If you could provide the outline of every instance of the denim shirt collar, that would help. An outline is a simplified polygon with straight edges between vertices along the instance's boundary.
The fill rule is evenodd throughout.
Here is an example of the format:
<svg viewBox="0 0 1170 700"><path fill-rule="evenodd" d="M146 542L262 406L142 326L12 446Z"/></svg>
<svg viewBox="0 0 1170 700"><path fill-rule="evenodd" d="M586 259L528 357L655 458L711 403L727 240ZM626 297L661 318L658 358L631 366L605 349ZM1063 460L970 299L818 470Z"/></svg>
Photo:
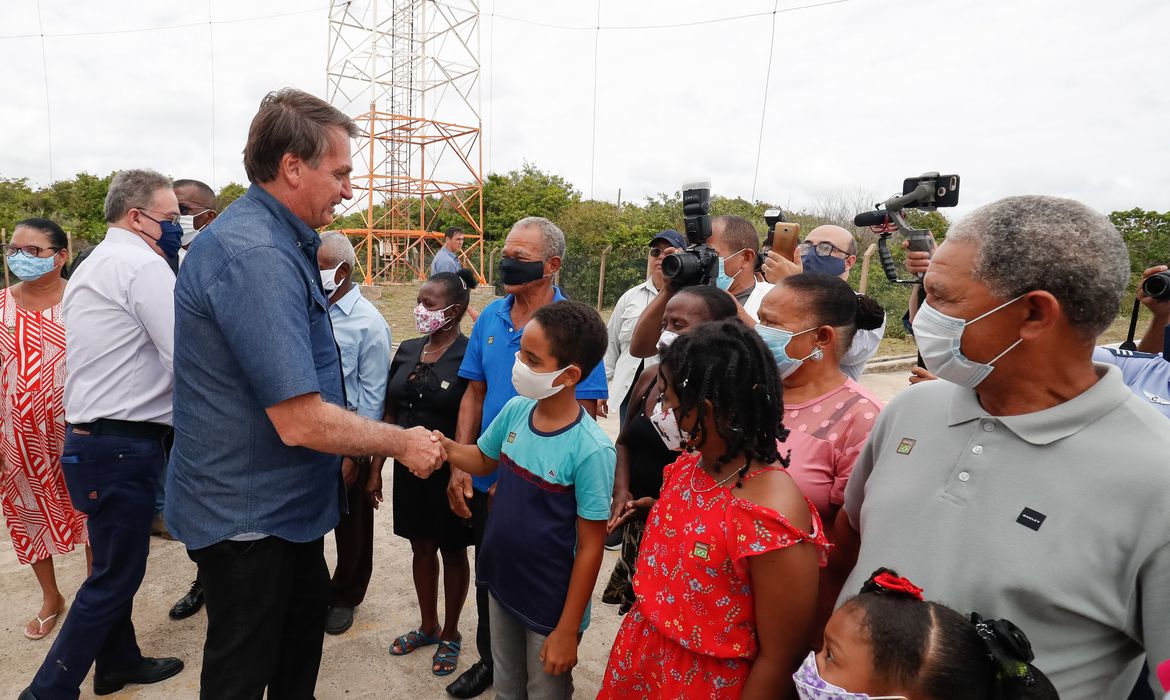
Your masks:
<svg viewBox="0 0 1170 700"><path fill-rule="evenodd" d="M311 228L295 215L282 203L260 185L253 182L245 195L270 211L275 217L284 222L293 230L297 247L302 249L315 262L316 251L320 244L320 238L316 231Z"/></svg>

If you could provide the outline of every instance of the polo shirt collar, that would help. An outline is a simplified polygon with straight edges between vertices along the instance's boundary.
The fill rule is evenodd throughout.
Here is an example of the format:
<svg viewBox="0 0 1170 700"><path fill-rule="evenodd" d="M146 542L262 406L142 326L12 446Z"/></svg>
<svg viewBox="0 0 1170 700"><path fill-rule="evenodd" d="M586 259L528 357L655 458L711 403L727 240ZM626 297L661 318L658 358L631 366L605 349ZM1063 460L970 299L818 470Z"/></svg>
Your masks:
<svg viewBox="0 0 1170 700"><path fill-rule="evenodd" d="M652 278L647 278L647 280L640 286L650 293L652 295L657 295L658 289L654 286Z"/></svg>
<svg viewBox="0 0 1170 700"><path fill-rule="evenodd" d="M347 316L351 315L354 308L361 297L361 292L359 286L355 284L350 290L332 305L337 308Z"/></svg>
<svg viewBox="0 0 1170 700"><path fill-rule="evenodd" d="M308 247L313 251L320 241L317 232L292 213L287 207L258 184L254 183L249 186L246 196L254 200L267 209L276 217L284 222L293 230L296 242L302 247Z"/></svg>
<svg viewBox="0 0 1170 700"><path fill-rule="evenodd" d="M513 294L508 294L503 299L498 315L510 322L510 312L513 306L515 297ZM552 302L556 302L566 300L567 298L558 287L554 285L554 294Z"/></svg>
<svg viewBox="0 0 1170 700"><path fill-rule="evenodd" d="M1050 408L1031 413L1012 416L992 416L981 406L975 391L957 386L950 405L948 423L951 427L983 417L994 418L1023 440L1033 445L1044 446L1073 435L1115 409L1130 397L1131 393L1122 380L1121 373L1117 367L1100 363L1093 363L1100 379L1094 385L1076 397Z"/></svg>

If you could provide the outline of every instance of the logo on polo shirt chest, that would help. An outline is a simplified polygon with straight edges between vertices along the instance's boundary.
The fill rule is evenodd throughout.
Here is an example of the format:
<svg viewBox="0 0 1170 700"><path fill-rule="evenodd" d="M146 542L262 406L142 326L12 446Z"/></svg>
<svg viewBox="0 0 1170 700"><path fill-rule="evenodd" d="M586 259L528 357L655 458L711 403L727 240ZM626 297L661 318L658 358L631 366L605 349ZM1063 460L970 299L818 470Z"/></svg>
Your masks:
<svg viewBox="0 0 1170 700"><path fill-rule="evenodd" d="M508 444L514 443L516 437L516 433L514 432L510 432L506 440Z"/></svg>
<svg viewBox="0 0 1170 700"><path fill-rule="evenodd" d="M899 444L896 450L897 453L903 455L909 455L916 443L916 439L903 438Z"/></svg>
<svg viewBox="0 0 1170 700"><path fill-rule="evenodd" d="M1046 515L1030 508L1024 507L1017 519L1016 522L1035 531L1039 530L1042 524L1046 519Z"/></svg>
<svg viewBox="0 0 1170 700"><path fill-rule="evenodd" d="M494 344L494 336L489 336L487 339L487 344L490 345Z"/></svg>

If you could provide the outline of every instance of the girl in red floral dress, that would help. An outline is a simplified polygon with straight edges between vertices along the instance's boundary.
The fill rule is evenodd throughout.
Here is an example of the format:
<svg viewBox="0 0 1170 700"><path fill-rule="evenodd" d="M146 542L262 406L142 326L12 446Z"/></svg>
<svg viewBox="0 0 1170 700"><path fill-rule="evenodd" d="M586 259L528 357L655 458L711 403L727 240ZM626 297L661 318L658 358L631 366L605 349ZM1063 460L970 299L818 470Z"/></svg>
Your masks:
<svg viewBox="0 0 1170 700"><path fill-rule="evenodd" d="M818 577L829 547L815 510L785 471L786 461L777 451L777 438L783 439L781 387L774 359L758 335L735 320L705 324L673 343L662 356L658 379L661 398L652 420L668 447L688 450L665 470L661 497L650 512L634 579L636 602L623 623L610 656L599 698L759 698L796 697L791 678L810 646L817 601Z"/></svg>

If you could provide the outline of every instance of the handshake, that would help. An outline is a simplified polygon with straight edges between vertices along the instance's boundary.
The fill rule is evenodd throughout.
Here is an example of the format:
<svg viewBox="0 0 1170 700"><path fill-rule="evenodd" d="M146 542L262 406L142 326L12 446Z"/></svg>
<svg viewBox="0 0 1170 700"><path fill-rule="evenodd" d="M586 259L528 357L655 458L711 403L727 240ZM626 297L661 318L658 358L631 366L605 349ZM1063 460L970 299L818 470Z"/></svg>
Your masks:
<svg viewBox="0 0 1170 700"><path fill-rule="evenodd" d="M446 438L438 431L432 431L422 427L412 427L402 431L403 440L399 454L393 456L397 462L406 467L411 473L420 478L427 478L442 466L447 460L447 453L442 443Z"/></svg>

